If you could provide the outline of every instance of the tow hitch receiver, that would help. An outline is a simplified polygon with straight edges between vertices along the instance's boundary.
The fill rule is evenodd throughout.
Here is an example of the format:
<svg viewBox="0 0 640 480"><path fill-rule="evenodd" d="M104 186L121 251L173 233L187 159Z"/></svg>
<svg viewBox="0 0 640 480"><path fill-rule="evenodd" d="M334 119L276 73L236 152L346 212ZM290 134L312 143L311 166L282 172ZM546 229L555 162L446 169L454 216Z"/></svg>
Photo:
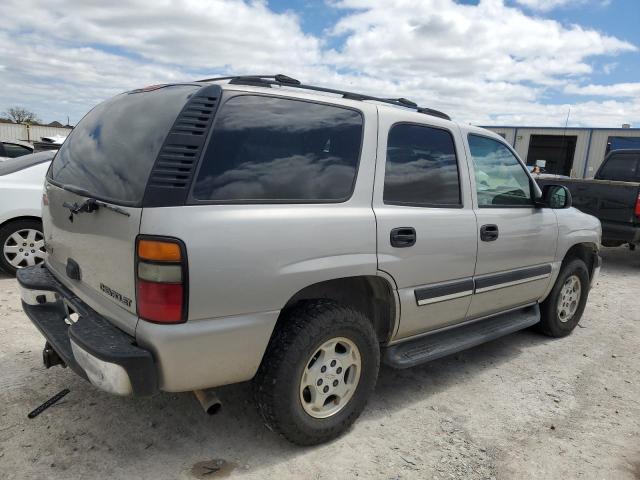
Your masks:
<svg viewBox="0 0 640 480"><path fill-rule="evenodd" d="M51 346L48 342L44 345L43 354L43 364L47 369L57 365L60 365L65 368L67 366L64 362Z"/></svg>

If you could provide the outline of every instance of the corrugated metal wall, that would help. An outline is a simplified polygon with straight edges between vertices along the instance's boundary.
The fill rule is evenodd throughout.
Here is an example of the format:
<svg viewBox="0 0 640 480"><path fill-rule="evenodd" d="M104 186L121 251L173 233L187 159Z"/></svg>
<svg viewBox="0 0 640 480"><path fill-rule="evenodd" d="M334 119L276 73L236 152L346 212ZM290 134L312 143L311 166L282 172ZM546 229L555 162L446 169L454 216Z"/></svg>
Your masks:
<svg viewBox="0 0 640 480"><path fill-rule="evenodd" d="M587 130L557 129L533 128L519 128L517 134L515 149L523 160L527 161L530 139L532 135L575 136L577 137L573 163L571 171L571 177L582 177L586 152L587 150L589 133Z"/></svg>
<svg viewBox="0 0 640 480"><path fill-rule="evenodd" d="M496 133L497 133L505 138L506 142L513 146L514 142L515 128L501 128L497 127L495 128L490 128L490 130Z"/></svg>
<svg viewBox="0 0 640 480"><path fill-rule="evenodd" d="M43 126L31 126L27 128L27 125L16 124L0 123L0 141L13 141L17 140L26 141L38 141L43 137L60 135L67 136L72 130L68 128L64 128Z"/></svg>
<svg viewBox="0 0 640 480"><path fill-rule="evenodd" d="M610 136L625 137L640 137L640 129L618 129L614 130L594 130L592 136L591 147L589 153L589 162L586 177L593 177L601 164L605 154L608 139Z"/></svg>
<svg viewBox="0 0 640 480"><path fill-rule="evenodd" d="M571 176L575 178L592 177L602 162L605 154L608 138L612 136L640 138L640 129L570 129L555 128L509 127L484 127L490 130L502 135L510 145L514 147L520 157L526 162L529 148L529 144L531 135L555 135L560 136L564 135L577 137L576 146L571 172Z"/></svg>

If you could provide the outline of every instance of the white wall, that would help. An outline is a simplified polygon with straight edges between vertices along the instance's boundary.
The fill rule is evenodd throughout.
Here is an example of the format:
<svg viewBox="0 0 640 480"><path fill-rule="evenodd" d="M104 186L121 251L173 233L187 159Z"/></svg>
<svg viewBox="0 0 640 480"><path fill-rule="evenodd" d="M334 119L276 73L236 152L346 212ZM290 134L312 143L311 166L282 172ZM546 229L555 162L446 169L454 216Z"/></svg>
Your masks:
<svg viewBox="0 0 640 480"><path fill-rule="evenodd" d="M60 135L66 136L72 131L68 128L63 128L43 126L33 126L27 127L26 125L16 124L0 123L0 141L13 141L17 140L34 142L32 141L40 141L42 137L46 137Z"/></svg>

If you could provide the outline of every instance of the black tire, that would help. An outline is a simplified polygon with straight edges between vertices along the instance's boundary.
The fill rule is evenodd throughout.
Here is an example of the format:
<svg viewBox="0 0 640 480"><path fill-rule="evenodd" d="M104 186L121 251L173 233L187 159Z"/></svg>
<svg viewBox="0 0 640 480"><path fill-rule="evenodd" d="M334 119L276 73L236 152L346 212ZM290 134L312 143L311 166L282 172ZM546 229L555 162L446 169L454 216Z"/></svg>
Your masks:
<svg viewBox="0 0 640 480"><path fill-rule="evenodd" d="M328 300L301 301L284 314L273 335L254 381L254 396L260 413L268 428L280 434L293 443L305 446L319 444L337 437L350 427L362 412L375 386L379 369L380 353L377 338L371 323L362 313ZM335 337L345 337L357 346L361 359L361 369L360 378L353 395L338 412L327 418L315 418L304 410L300 396L300 380L310 358L323 343Z"/></svg>
<svg viewBox="0 0 640 480"><path fill-rule="evenodd" d="M569 335L575 328L578 324L584 311L587 301L590 283L590 279L589 272L583 260L577 258L568 261L562 266L555 284L551 292L545 301L541 305L541 321L539 325L539 330L546 335L553 337L563 337ZM566 281L574 274L579 280L581 291L576 311L570 319L566 321L562 321L558 314L558 303L562 301L561 294L562 289Z"/></svg>
<svg viewBox="0 0 640 480"><path fill-rule="evenodd" d="M0 228L0 268L11 275L15 275L17 268L10 264L5 257L4 250L5 243L10 236L21 230L30 229L37 230L42 235L43 228L41 220L31 219L18 219L20 220L9 221Z"/></svg>

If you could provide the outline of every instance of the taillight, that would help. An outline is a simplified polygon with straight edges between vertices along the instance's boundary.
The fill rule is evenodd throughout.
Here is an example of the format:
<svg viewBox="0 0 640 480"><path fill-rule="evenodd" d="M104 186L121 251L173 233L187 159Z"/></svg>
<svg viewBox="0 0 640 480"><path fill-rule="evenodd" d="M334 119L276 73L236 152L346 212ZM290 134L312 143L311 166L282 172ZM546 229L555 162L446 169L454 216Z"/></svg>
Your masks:
<svg viewBox="0 0 640 480"><path fill-rule="evenodd" d="M640 218L640 193L639 193L637 198L634 211L635 215L635 216Z"/></svg>
<svg viewBox="0 0 640 480"><path fill-rule="evenodd" d="M143 320L159 323L180 323L186 321L187 309L187 262L185 246L177 240L159 237L142 237L137 238L136 293L138 316Z"/></svg>

